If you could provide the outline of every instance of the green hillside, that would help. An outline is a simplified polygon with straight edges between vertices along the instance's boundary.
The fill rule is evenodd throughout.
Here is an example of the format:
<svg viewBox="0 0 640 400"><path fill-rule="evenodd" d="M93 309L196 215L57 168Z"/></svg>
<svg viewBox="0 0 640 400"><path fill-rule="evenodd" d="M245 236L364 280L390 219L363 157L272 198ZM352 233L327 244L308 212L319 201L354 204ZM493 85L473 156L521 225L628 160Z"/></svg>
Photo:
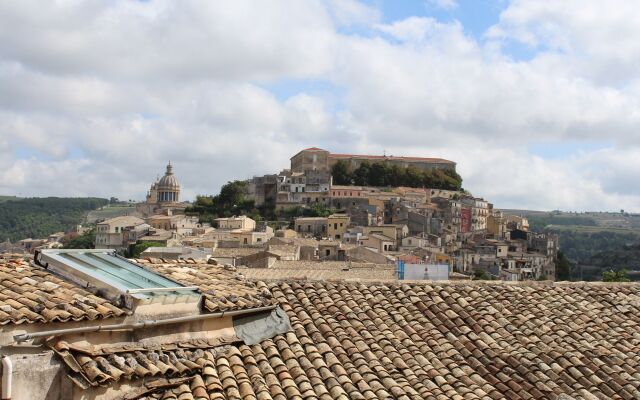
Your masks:
<svg viewBox="0 0 640 400"><path fill-rule="evenodd" d="M0 195L0 203L11 200L16 200L19 199L15 196L6 196Z"/></svg>
<svg viewBox="0 0 640 400"><path fill-rule="evenodd" d="M26 238L42 238L59 231L65 231L78 224L83 222L86 213L107 204L109 200L100 198L65 198L49 197L47 198L28 198L0 200L0 241L8 240L15 241Z"/></svg>

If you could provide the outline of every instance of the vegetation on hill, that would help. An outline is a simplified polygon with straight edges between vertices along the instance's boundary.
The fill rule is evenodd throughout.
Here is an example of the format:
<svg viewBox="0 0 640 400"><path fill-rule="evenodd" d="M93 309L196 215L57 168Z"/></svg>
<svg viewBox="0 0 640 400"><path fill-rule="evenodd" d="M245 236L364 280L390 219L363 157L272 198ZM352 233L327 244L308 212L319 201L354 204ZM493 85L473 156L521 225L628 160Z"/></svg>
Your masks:
<svg viewBox="0 0 640 400"><path fill-rule="evenodd" d="M630 268L629 277L633 280L640 280L640 239L634 235L627 236L605 231L590 234L562 231L560 238L560 245L563 251L559 253L556 263L557 280L575 280L593 281L605 278L605 272L621 268ZM576 257L571 260L562 253L569 253ZM625 242L624 238L631 239L631 243Z"/></svg>
<svg viewBox="0 0 640 400"><path fill-rule="evenodd" d="M65 198L50 197L46 198L24 198L0 202L0 241L8 240L15 241L27 238L43 238L55 232L65 231L78 224L82 223L87 212L100 207L108 203L108 199L96 198Z"/></svg>
<svg viewBox="0 0 640 400"><path fill-rule="evenodd" d="M260 209L256 207L254 200L247 199L248 187L247 182L236 180L223 185L219 194L214 196L197 196L196 200L193 206L186 209L185 212L198 215L201 222L212 222L216 218L245 215L257 221L262 220L262 213Z"/></svg>
<svg viewBox="0 0 640 400"><path fill-rule="evenodd" d="M589 212L581 213L554 211L547 212L524 210L508 210L504 212L528 216L530 230L535 231L555 233L559 235L559 244L562 251L559 255L556 264L557 280L585 280L590 281L606 279L614 279L609 272L625 267L630 268L629 275L630 279L640 278L640 231L637 227L637 217L626 213L598 212Z"/></svg>
<svg viewBox="0 0 640 400"><path fill-rule="evenodd" d="M300 206L289 208L276 214L273 205L268 205L257 207L252 199L247 198L248 185L246 181L232 181L224 185L218 195L212 196L198 196L192 207L187 208L185 212L192 215L197 215L201 222L212 222L215 218L245 215L257 221L274 221L278 219L290 221L297 217L326 217L332 214L335 210L329 208L322 204L312 204L307 207Z"/></svg>
<svg viewBox="0 0 640 400"><path fill-rule="evenodd" d="M536 231L541 231L550 226L589 226L593 227L597 226L596 221L590 217L567 215L555 215L551 213L547 215L534 215L528 216L529 225L531 230Z"/></svg>
<svg viewBox="0 0 640 400"><path fill-rule="evenodd" d="M571 273L572 265L569 260L562 251L558 251L557 256L555 262L556 276L556 280L561 281L571 280Z"/></svg>
<svg viewBox="0 0 640 400"><path fill-rule="evenodd" d="M611 270L605 271L603 272L602 276L602 280L605 282L629 282L630 280L627 273L628 272L624 267L623 269L616 271Z"/></svg>
<svg viewBox="0 0 640 400"><path fill-rule="evenodd" d="M583 264L592 262L590 260L599 253L616 252L625 246L640 242L640 233L633 231L591 230L567 229L556 229L555 227L547 229L547 232L551 232L559 234L559 243L560 247L569 260L575 263Z"/></svg>
<svg viewBox="0 0 640 400"><path fill-rule="evenodd" d="M129 252L131 257L134 258L140 258L142 252L143 252L147 249L153 247L164 247L166 246L162 243L158 242L142 242L144 243L139 243L132 246Z"/></svg>
<svg viewBox="0 0 640 400"><path fill-rule="evenodd" d="M14 196L8 196L0 195L0 203L3 202L11 200L15 200L19 199L18 197Z"/></svg>
<svg viewBox="0 0 640 400"><path fill-rule="evenodd" d="M585 264L606 267L604 266L626 267L635 270L640 270L640 241L633 244L622 244L618 247L611 250L603 251L595 254L585 261Z"/></svg>
<svg viewBox="0 0 640 400"><path fill-rule="evenodd" d="M281 215L284 219L292 221L294 219L298 217L327 217L334 213L336 210L329 208L322 204L313 204L308 207L304 207L300 206L287 209L282 212Z"/></svg>
<svg viewBox="0 0 640 400"><path fill-rule="evenodd" d="M93 229L66 241L63 244L63 248L70 249L93 249L95 246L95 232Z"/></svg>
<svg viewBox="0 0 640 400"><path fill-rule="evenodd" d="M397 187L401 186L414 187L424 187L451 190L461 190L462 178L456 173L454 169L438 169L423 171L413 167L403 168L399 166L386 163L375 162L371 163L365 161L356 169L350 169L347 163L343 161L338 161L333 165L332 170L333 183L337 185L347 185L370 186L382 187L387 186Z"/></svg>

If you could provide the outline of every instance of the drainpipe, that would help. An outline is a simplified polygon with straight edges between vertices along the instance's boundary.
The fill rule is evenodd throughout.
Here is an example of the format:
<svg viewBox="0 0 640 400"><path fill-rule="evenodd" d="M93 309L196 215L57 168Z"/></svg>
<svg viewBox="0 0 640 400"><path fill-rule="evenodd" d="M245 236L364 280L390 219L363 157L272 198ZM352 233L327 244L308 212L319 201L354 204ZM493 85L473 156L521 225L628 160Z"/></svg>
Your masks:
<svg viewBox="0 0 640 400"><path fill-rule="evenodd" d="M15 342L22 342L33 339L52 336L59 336L65 334L105 331L122 330L131 330L155 326L179 323L190 322L208 319L255 313L276 309L276 305L245 309L223 312L171 318L158 320L145 320L140 322L84 327L71 328L14 335Z"/></svg>
<svg viewBox="0 0 640 400"><path fill-rule="evenodd" d="M10 400L11 398L12 380L12 376L13 368L11 359L7 356L2 357L2 383L1 396L2 400Z"/></svg>

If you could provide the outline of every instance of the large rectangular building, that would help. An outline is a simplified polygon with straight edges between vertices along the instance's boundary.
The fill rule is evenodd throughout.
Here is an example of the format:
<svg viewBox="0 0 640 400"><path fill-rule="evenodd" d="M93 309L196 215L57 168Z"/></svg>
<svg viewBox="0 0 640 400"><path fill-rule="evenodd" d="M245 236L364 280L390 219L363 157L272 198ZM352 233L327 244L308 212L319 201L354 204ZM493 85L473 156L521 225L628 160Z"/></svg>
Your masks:
<svg viewBox="0 0 640 400"><path fill-rule="evenodd" d="M333 165L339 161L345 161L351 169L357 168L365 161L370 163L381 162L397 165L404 168L413 167L420 170L443 169L455 169L456 163L452 161L439 158L411 157L386 155L367 155L345 154L329 153L331 152L315 147L301 150L291 158L291 171L296 172L301 172L319 170L330 170Z"/></svg>

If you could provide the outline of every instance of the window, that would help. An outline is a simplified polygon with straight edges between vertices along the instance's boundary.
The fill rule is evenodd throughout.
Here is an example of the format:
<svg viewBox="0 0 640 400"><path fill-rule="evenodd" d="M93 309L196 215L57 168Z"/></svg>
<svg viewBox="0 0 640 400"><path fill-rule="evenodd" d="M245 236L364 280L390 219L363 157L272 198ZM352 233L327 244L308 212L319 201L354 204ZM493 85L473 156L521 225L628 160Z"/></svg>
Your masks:
<svg viewBox="0 0 640 400"><path fill-rule="evenodd" d="M46 249L37 255L36 262L69 279L86 283L96 287L104 292L108 298L118 298L125 292L135 299L143 299L156 296L177 295L184 295L187 291L197 295L194 288L184 286L163 276L143 268L117 255L114 250L85 249L81 250L60 250ZM148 289L163 289L156 292Z"/></svg>
<svg viewBox="0 0 640 400"><path fill-rule="evenodd" d="M325 255L328 256L332 255L331 254L331 250L330 249L326 249L325 251Z"/></svg>
<svg viewBox="0 0 640 400"><path fill-rule="evenodd" d="M248 244L248 239L246 238L244 238L244 244Z"/></svg>
<svg viewBox="0 0 640 400"><path fill-rule="evenodd" d="M337 223L334 223L334 229L337 229Z"/></svg>

